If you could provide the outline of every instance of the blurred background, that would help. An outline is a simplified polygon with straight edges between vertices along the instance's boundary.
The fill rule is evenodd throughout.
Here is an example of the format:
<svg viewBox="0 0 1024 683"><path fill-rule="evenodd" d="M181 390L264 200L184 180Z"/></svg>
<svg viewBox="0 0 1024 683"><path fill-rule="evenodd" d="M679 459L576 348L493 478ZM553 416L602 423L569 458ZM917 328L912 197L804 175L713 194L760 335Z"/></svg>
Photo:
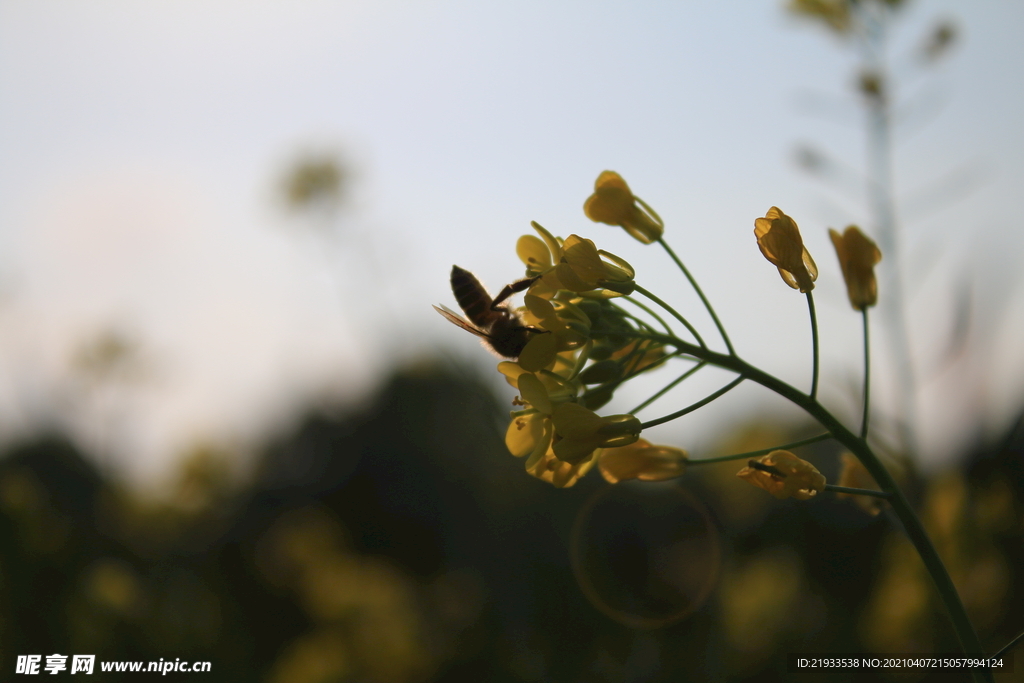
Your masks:
<svg viewBox="0 0 1024 683"><path fill-rule="evenodd" d="M825 228L873 227L862 54L828 22L830 2L796 3L817 15L797 14L776 0L706 4L527 2L501 7L469 2L103 2L86 4L0 1L0 520L0 668L19 654L94 653L101 659L209 659L217 680L276 682L498 680L784 680L786 651L956 651L955 641L915 555L887 521L834 498L785 505L735 480L733 464L694 472L668 485L608 488L595 474L563 492L527 476L501 443L513 392L493 370L495 359L430 310L430 304L454 305L447 278L453 262L475 271L493 292L523 274L514 243L534 219L559 235L578 233L632 262L642 285L675 303L712 339L713 327L662 254L582 215L599 172L613 168L666 220L666 236L708 293L742 357L802 387L811 379L806 309L755 248L752 222L774 204L797 220L821 273L816 290L822 339L822 401L851 424L859 420L860 319L850 308ZM901 457L900 428L910 424L918 444L904 474L986 645L995 651L1023 628L1024 284L1018 276L1024 236L1014 225L1013 198L1024 179L1022 6L1006 2L905 1L893 11L885 54L891 77L893 181L900 255L882 263L881 300L898 272L915 380L909 411L884 316L875 316L874 428L879 450ZM705 409L654 430L651 439L687 448L697 457L770 446L816 432L782 401L746 385ZM722 375L708 373L650 408L652 418L720 387ZM827 444L807 451L833 482L839 451ZM650 393L650 385L621 392L623 411Z"/></svg>

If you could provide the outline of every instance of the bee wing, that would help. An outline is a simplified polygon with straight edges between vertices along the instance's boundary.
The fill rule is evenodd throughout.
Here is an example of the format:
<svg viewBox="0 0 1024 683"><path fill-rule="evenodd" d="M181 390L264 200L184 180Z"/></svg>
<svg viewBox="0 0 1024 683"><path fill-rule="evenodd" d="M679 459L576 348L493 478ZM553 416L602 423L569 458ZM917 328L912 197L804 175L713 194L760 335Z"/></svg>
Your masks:
<svg viewBox="0 0 1024 683"><path fill-rule="evenodd" d="M455 313L443 305L439 307L435 305L433 308L450 322L463 329L482 338L488 339L489 335L473 325L468 321Z"/></svg>

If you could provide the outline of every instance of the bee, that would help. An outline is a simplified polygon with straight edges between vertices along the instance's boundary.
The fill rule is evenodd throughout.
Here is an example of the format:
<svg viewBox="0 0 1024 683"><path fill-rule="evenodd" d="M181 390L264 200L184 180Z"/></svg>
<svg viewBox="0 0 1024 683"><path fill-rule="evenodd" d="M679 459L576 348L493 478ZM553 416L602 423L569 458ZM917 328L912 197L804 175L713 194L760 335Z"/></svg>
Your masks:
<svg viewBox="0 0 1024 683"><path fill-rule="evenodd" d="M454 265L449 278L453 293L466 318L460 316L444 306L434 308L449 321L463 329L482 338L493 351L502 357L516 359L522 352L530 338L531 333L544 332L525 325L516 313L502 303L513 294L526 289L539 278L526 278L505 286L494 300L473 273Z"/></svg>

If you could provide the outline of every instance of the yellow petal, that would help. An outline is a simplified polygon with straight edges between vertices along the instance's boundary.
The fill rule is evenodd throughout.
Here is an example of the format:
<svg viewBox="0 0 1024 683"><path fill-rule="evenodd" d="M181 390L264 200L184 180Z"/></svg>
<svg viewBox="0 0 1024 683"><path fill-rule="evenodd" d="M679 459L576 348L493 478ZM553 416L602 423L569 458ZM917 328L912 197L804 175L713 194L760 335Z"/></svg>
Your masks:
<svg viewBox="0 0 1024 683"><path fill-rule="evenodd" d="M776 266L786 284L805 293L812 290L818 273L815 263L804 246L796 222L776 207L771 207L764 218L755 219L755 234L759 248L767 260Z"/></svg>
<svg viewBox="0 0 1024 683"><path fill-rule="evenodd" d="M548 367L555 359L558 348L558 339L556 335L549 333L534 333L530 338L520 355L518 361L523 368L531 372L536 372Z"/></svg>
<svg viewBox="0 0 1024 683"><path fill-rule="evenodd" d="M567 403L560 405L552 414L557 433L564 438L581 438L595 434L602 424L602 418L592 411L576 403Z"/></svg>
<svg viewBox="0 0 1024 683"><path fill-rule="evenodd" d="M519 257L531 272L540 272L548 268L552 265L550 252L547 245L540 239L531 235L522 235L517 242L516 250Z"/></svg>
<svg viewBox="0 0 1024 683"><path fill-rule="evenodd" d="M507 382L514 387L518 387L518 377L526 372L518 363L510 361L501 361L497 367L498 371L505 376Z"/></svg>
<svg viewBox="0 0 1024 683"><path fill-rule="evenodd" d="M688 454L685 450L664 446L656 446L643 439L639 439L636 443L622 447L601 449L597 456L600 470L605 479L611 483L634 479L645 481L660 481L680 476L684 472Z"/></svg>
<svg viewBox="0 0 1024 683"><path fill-rule="evenodd" d="M544 241L548 248L553 258L553 262L561 259L561 246L559 240L537 222L533 221L531 225Z"/></svg>
<svg viewBox="0 0 1024 683"><path fill-rule="evenodd" d="M621 225L626 220L633 205L633 196L626 182L616 173L612 171L603 171L595 183L595 192L586 201L584 207L585 215L593 221L614 225Z"/></svg>
<svg viewBox="0 0 1024 683"><path fill-rule="evenodd" d="M548 417L539 413L514 417L506 433L505 442L507 447L511 454L517 457L523 457L535 451L539 444L543 444L546 451L553 432L553 428Z"/></svg>
<svg viewBox="0 0 1024 683"><path fill-rule="evenodd" d="M540 322L548 319L557 318L554 306L549 300L536 296L532 292L524 297L524 305Z"/></svg>
<svg viewBox="0 0 1024 683"><path fill-rule="evenodd" d="M597 281L587 281L581 278L570 264L562 262L558 264L553 271L558 279L561 283L563 288L575 292L583 292L595 289L597 285Z"/></svg>
<svg viewBox="0 0 1024 683"><path fill-rule="evenodd" d="M527 463L527 472L534 476L559 488L565 488L573 485L593 467L595 458L591 457L574 464L562 461L549 452L541 457Z"/></svg>
<svg viewBox="0 0 1024 683"><path fill-rule="evenodd" d="M526 373L519 376L518 381L518 386L522 399L526 401L541 413L548 415L552 413L553 407L547 389L537 377L537 376L531 373Z"/></svg>

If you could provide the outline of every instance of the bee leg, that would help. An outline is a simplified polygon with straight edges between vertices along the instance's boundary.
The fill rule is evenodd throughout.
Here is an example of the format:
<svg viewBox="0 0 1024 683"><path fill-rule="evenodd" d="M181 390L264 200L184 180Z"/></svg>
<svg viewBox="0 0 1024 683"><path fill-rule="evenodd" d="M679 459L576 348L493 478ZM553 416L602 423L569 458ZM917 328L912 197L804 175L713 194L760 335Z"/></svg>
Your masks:
<svg viewBox="0 0 1024 683"><path fill-rule="evenodd" d="M522 279L505 286L493 300L490 307L492 311L499 309L502 302L509 298L512 294L524 291L541 277L536 275L535 277Z"/></svg>

